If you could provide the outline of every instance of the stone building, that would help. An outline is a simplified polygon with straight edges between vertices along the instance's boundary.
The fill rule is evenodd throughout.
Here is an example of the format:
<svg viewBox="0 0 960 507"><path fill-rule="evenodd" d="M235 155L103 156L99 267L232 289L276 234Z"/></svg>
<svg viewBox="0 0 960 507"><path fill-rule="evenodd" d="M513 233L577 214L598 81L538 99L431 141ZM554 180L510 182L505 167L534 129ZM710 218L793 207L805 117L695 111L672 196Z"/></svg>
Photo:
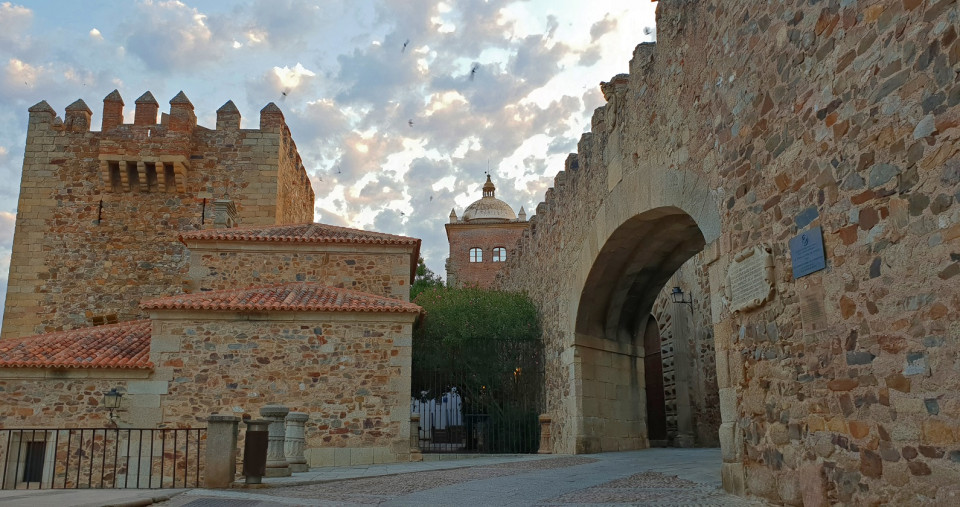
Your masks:
<svg viewBox="0 0 960 507"><path fill-rule="evenodd" d="M545 334L547 407L555 452L583 452L646 447L649 436L644 362L657 346L647 335L667 324L658 312L673 304L672 328L680 306L666 300L676 285L695 298L691 313L710 322L689 341L687 365L707 365L714 355L718 413L722 480L727 491L760 496L778 504L956 504L960 474L960 381L957 371L960 329L960 110L958 4L954 0L849 2L758 2L743 0L662 0L658 3L656 43L638 45L626 73L602 85L607 104L594 112L592 127L559 172L504 271L502 287L527 291L540 307ZM703 396L709 401L710 368L704 368Z"/></svg>
<svg viewBox="0 0 960 507"><path fill-rule="evenodd" d="M213 413L258 415L259 407L276 402L310 415L305 428L307 461L312 465L380 463L411 460L409 399L412 326L421 310L408 299L420 249L420 239L313 223L313 191L280 110L271 104L262 110L260 129L239 129L240 115L230 102L219 110L216 130L199 127L182 92L171 103L171 113L156 124L156 103L148 93L138 100L134 125L122 125L122 101L116 91L105 98L103 131L89 132L90 111L79 101L69 107L64 122L43 101L31 110L7 307L0 350L0 428L110 427L164 428L205 426L205 418ZM113 420L100 403L112 388L125 394Z"/></svg>
<svg viewBox="0 0 960 507"><path fill-rule="evenodd" d="M449 223L445 225L450 254L446 262L447 280L448 285L458 287L469 286L492 287L497 275L502 269L509 256L513 255L516 243L528 225L523 207L517 215L507 203L495 197L495 186L488 175L482 189L482 197L468 206L458 220L455 210L451 210Z"/></svg>
<svg viewBox="0 0 960 507"><path fill-rule="evenodd" d="M158 103L149 91L137 99L133 124L123 124L123 100L116 90L104 98L101 132L90 131L91 111L81 99L68 106L62 121L44 100L29 109L29 120L2 333L7 338L146 317L138 305L142 299L178 293L188 265L187 252L176 236L182 231L212 227L216 199L229 198L235 205L236 221L248 226L312 222L314 192L281 111L272 102L260 111L260 129L241 129L241 114L230 100L218 110L215 130L198 125L192 105L182 91L170 101L170 109L157 123Z"/></svg>

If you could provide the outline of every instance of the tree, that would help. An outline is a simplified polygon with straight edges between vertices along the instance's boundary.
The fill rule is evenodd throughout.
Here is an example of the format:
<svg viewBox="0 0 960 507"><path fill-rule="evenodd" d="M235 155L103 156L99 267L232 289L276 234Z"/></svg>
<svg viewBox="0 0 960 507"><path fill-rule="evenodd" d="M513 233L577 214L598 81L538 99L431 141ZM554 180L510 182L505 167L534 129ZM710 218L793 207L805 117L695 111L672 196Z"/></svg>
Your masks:
<svg viewBox="0 0 960 507"><path fill-rule="evenodd" d="M410 290L410 297L413 301L420 293L429 288L443 287L444 283L441 277L437 275L425 265L424 257L419 257L414 280Z"/></svg>
<svg viewBox="0 0 960 507"><path fill-rule="evenodd" d="M453 288L434 286L419 292L414 302L424 308L425 314L413 331L412 393L423 402L440 397L455 390L462 400L467 435L471 435L470 422L485 421L483 444L467 440L467 447L481 450L505 452L532 452L536 450L537 416L542 405L543 346L537 308L525 293L488 290L475 287Z"/></svg>

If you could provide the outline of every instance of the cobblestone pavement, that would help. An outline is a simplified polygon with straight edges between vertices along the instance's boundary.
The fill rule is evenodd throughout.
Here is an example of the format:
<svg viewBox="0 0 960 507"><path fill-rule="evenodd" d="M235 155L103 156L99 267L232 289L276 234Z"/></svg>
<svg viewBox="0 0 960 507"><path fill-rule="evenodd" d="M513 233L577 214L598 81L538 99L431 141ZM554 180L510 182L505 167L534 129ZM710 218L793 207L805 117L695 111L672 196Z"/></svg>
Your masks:
<svg viewBox="0 0 960 507"><path fill-rule="evenodd" d="M719 489L720 453L715 449L651 449L643 451L576 456L560 456L538 460L471 466L446 470L424 471L255 490L189 491L161 504L172 507L200 507L288 505L431 505L510 506L533 505L561 506L572 505L659 505L762 506L763 502L730 496Z"/></svg>

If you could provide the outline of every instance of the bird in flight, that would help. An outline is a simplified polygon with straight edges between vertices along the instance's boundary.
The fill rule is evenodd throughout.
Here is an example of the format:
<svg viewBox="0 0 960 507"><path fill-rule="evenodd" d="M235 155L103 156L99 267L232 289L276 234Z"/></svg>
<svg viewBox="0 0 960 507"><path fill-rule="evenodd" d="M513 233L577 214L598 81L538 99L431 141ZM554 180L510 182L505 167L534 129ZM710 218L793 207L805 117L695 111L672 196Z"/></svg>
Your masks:
<svg viewBox="0 0 960 507"><path fill-rule="evenodd" d="M414 124L414 123L412 119L411 119L409 121L408 119L408 124L411 128Z"/></svg>
<svg viewBox="0 0 960 507"><path fill-rule="evenodd" d="M401 53L403 53L408 45L410 41L408 38L403 44L401 51Z"/></svg>
<svg viewBox="0 0 960 507"><path fill-rule="evenodd" d="M474 63L471 69L469 79L471 81L473 81L477 71L478 70L480 65L478 63Z"/></svg>

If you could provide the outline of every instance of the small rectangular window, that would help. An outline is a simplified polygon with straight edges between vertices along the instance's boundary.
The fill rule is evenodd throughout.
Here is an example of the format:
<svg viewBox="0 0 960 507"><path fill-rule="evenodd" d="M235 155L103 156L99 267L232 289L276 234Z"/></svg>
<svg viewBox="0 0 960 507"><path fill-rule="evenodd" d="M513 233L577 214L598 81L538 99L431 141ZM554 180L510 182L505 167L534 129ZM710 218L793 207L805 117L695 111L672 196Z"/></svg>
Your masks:
<svg viewBox="0 0 960 507"><path fill-rule="evenodd" d="M159 188L158 177L155 163L147 162L145 164L146 177L147 181L148 192L157 192Z"/></svg>
<svg viewBox="0 0 960 507"><path fill-rule="evenodd" d="M506 249L503 247L497 247L493 249L493 253L492 262L506 262Z"/></svg>
<svg viewBox="0 0 960 507"><path fill-rule="evenodd" d="M138 170L136 162L126 162L126 166L128 179L128 187L130 191L135 192L140 192L140 179Z"/></svg>
<svg viewBox="0 0 960 507"><path fill-rule="evenodd" d="M120 170L120 166L118 161L109 161L108 164L111 190L114 192L122 192L122 184Z"/></svg>
<svg viewBox="0 0 960 507"><path fill-rule="evenodd" d="M482 249L478 248L471 248L469 252L470 258L470 263L477 263L482 262L483 258Z"/></svg>
<svg viewBox="0 0 960 507"><path fill-rule="evenodd" d="M164 175L164 188L165 192L172 193L176 192L177 186L176 188L175 173L174 168L172 163L163 163Z"/></svg>
<svg viewBox="0 0 960 507"><path fill-rule="evenodd" d="M22 480L24 483L41 482L43 470L46 445L46 441L33 441L25 443L25 456Z"/></svg>

